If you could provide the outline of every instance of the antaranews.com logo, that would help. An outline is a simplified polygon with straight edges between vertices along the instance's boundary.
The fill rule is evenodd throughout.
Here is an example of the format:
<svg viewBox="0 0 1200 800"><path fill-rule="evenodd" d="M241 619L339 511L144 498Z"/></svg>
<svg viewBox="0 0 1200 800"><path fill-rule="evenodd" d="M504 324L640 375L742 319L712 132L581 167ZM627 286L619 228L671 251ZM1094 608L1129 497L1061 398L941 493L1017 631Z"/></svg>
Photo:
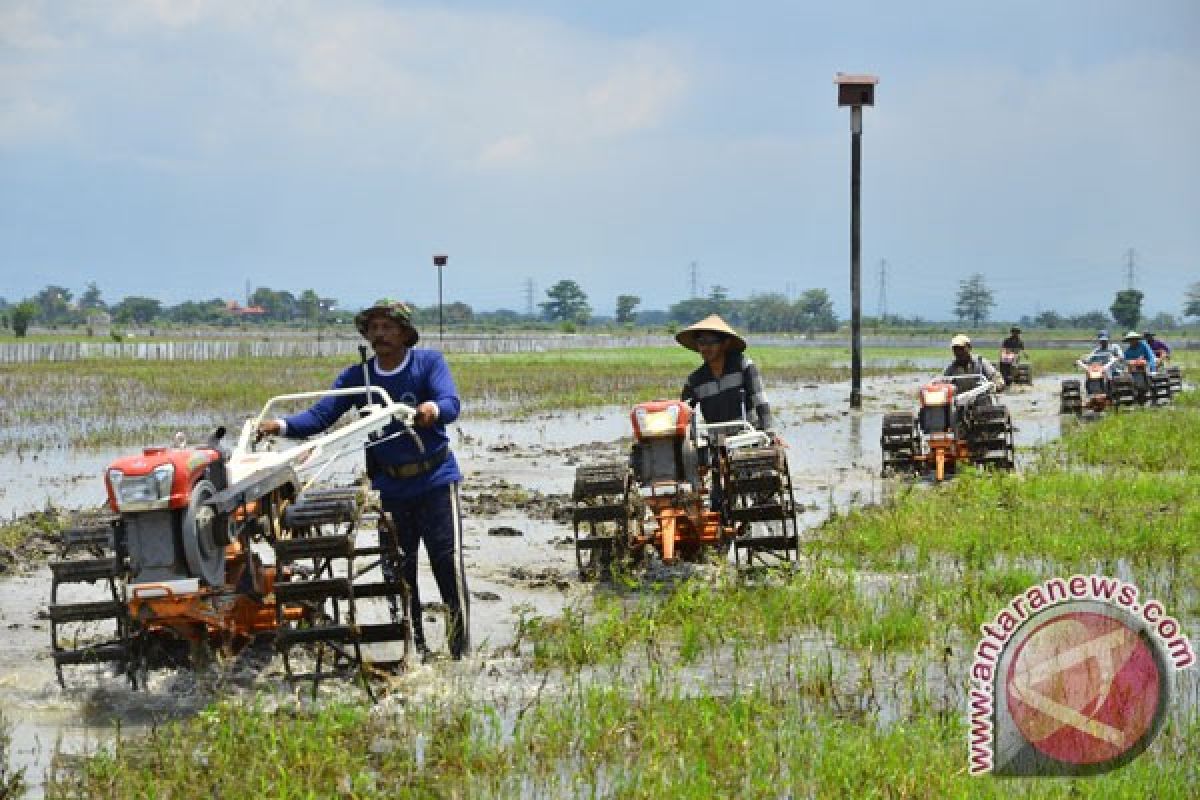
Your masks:
<svg viewBox="0 0 1200 800"><path fill-rule="evenodd" d="M1136 585L1109 576L1076 576L1046 580L1017 596L989 622L981 626L982 638L976 648L971 671L968 757L970 774L1023 775L1090 775L1113 770L1129 762L1149 746L1161 728L1171 700L1174 673L1195 664L1195 655L1178 622L1155 600L1143 600Z"/></svg>

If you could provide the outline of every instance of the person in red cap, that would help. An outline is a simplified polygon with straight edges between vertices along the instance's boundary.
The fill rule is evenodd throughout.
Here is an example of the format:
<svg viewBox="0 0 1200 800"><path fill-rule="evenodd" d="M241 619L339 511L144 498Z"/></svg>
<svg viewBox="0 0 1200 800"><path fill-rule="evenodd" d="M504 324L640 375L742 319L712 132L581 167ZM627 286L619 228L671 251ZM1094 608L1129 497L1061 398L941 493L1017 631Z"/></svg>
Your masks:
<svg viewBox="0 0 1200 800"><path fill-rule="evenodd" d="M372 347L375 356L365 364L345 368L333 383L333 388L364 387L364 371L369 370L370 385L384 388L394 400L416 409L414 425L422 444L419 448L410 436L389 436L398 430L396 422L384 429L380 442L367 449L367 470L374 488L379 491L384 512L392 517L404 556L400 571L411 590L410 618L417 648L423 655L428 652L421 622L421 604L417 587L417 551L423 540L441 596L449 611L449 645L452 658L462 659L469 647L469 600L463 563L461 518L458 488L462 478L445 427L457 419L462 408L450 370L440 351L414 348L420 337L407 304L382 299L355 316L355 326ZM307 410L281 419L265 420L258 427L261 434L301 437L316 435L333 425L345 412L364 403L362 395L326 396Z"/></svg>

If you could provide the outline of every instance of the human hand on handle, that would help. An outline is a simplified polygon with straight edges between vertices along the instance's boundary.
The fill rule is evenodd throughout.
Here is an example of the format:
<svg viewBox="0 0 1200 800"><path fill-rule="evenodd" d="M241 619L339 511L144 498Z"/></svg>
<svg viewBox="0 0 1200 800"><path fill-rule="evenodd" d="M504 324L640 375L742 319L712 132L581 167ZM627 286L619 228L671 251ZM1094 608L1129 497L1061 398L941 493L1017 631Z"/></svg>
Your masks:
<svg viewBox="0 0 1200 800"><path fill-rule="evenodd" d="M416 406L413 422L416 427L432 427L438 418L440 413L438 406L433 401L426 401Z"/></svg>
<svg viewBox="0 0 1200 800"><path fill-rule="evenodd" d="M268 436L274 436L279 434L282 427L280 421L276 419L264 419L258 423L255 439L256 443Z"/></svg>

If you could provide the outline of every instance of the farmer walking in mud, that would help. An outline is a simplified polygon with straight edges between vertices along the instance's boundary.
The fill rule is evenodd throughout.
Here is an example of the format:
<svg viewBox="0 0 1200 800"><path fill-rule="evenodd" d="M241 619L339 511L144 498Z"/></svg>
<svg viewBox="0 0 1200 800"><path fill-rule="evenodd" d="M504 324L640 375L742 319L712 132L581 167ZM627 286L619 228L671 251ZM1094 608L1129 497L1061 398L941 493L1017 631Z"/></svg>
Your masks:
<svg viewBox="0 0 1200 800"><path fill-rule="evenodd" d="M469 648L469 602L462 556L462 529L458 489L462 476L450 445L445 426L458 418L461 406L453 378L440 351L414 348L419 338L407 304L382 299L355 316L355 326L375 351L373 359L344 369L332 384L335 389L364 386L364 380L387 391L392 399L416 408L414 425L423 446L419 449L411 436L388 436L398 431L395 423L384 430L383 441L367 449L367 470L374 488L379 491L384 512L392 518L403 555L403 577L411 590L410 618L418 653L428 654L421 619L421 606L417 585L417 551L423 540L442 599L449 610L448 641L452 658L461 659ZM306 437L324 432L353 406L361 406L365 399L352 395L326 396L304 412L260 423L259 434Z"/></svg>

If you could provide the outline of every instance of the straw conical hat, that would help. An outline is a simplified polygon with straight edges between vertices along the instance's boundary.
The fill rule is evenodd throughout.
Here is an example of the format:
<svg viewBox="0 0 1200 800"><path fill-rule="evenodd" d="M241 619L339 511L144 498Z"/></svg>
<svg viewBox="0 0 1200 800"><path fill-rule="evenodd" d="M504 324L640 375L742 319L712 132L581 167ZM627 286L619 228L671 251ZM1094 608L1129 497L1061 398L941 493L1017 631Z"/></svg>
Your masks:
<svg viewBox="0 0 1200 800"><path fill-rule="evenodd" d="M724 321L719 315L713 314L677 333L675 338L683 346L694 351L699 351L694 338L699 332L710 332L724 334L732 339L729 352L742 352L746 347L746 341Z"/></svg>

